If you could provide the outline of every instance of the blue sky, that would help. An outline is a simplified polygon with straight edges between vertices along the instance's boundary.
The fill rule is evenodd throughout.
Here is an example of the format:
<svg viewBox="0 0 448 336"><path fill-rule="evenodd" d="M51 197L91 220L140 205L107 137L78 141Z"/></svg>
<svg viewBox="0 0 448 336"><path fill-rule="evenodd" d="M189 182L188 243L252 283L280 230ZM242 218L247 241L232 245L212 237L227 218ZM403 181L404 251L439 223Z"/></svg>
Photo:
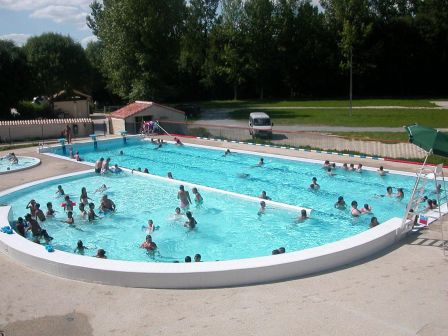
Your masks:
<svg viewBox="0 0 448 336"><path fill-rule="evenodd" d="M26 42L27 38L34 35L39 35L45 32L55 32L71 36L74 40L79 42L85 46L93 37L90 30L86 25L85 17L90 13L89 5L92 0L0 0L0 38L13 40L16 44L21 45Z"/></svg>

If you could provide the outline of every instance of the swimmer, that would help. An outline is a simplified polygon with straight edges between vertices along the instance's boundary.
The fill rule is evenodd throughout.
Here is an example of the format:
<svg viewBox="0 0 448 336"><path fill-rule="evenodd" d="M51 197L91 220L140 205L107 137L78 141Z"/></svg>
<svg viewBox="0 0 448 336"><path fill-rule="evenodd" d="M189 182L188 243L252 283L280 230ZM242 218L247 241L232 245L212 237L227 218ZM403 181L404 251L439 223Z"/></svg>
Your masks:
<svg viewBox="0 0 448 336"><path fill-rule="evenodd" d="M366 214L371 213L372 209L371 205L370 207L369 204L365 203L367 204L364 204L364 206L361 210L362 215L363 214Z"/></svg>
<svg viewBox="0 0 448 336"><path fill-rule="evenodd" d="M262 192L259 196L259 198L267 200L271 200L271 199L268 195L267 197L266 191L262 191Z"/></svg>
<svg viewBox="0 0 448 336"><path fill-rule="evenodd" d="M106 252L104 249L99 249L98 248L97 253L94 257L103 259L107 259Z"/></svg>
<svg viewBox="0 0 448 336"><path fill-rule="evenodd" d="M148 251L155 251L153 250L157 249L157 245L152 241L152 236L148 234L145 239L145 240L140 246L140 248L146 249Z"/></svg>
<svg viewBox="0 0 448 336"><path fill-rule="evenodd" d="M346 207L346 203L343 197L344 196L339 196L337 201L334 205L335 208L340 209L345 209Z"/></svg>
<svg viewBox="0 0 448 336"><path fill-rule="evenodd" d="M360 163L359 165L358 163L358 166L356 170L356 172L361 173L362 171L362 167L364 166Z"/></svg>
<svg viewBox="0 0 448 336"><path fill-rule="evenodd" d="M197 222L190 211L187 211L186 214L188 220L185 222L184 226L190 229L194 229L196 227L197 223Z"/></svg>
<svg viewBox="0 0 448 336"><path fill-rule="evenodd" d="M381 167L378 169L378 174L381 176L385 176L388 172L389 171L385 171L383 166L379 166Z"/></svg>
<svg viewBox="0 0 448 336"><path fill-rule="evenodd" d="M328 167L327 170L327 174L328 176L332 176L336 175L335 172L334 174L331 167Z"/></svg>
<svg viewBox="0 0 448 336"><path fill-rule="evenodd" d="M179 138L175 137L174 140L176 145L181 146L183 146L183 144Z"/></svg>
<svg viewBox="0 0 448 336"><path fill-rule="evenodd" d="M71 201L69 195L66 195L64 199L66 201L60 205L64 208L64 211L73 211L73 207L75 204L75 203Z"/></svg>
<svg viewBox="0 0 448 336"><path fill-rule="evenodd" d="M192 188L192 192L195 196L194 201L196 205L196 207L200 207L203 203L203 199L201 195L198 191L197 188Z"/></svg>
<svg viewBox="0 0 448 336"><path fill-rule="evenodd" d="M259 167L260 167L264 165L264 159L262 158L261 157L257 165Z"/></svg>
<svg viewBox="0 0 448 336"><path fill-rule="evenodd" d="M313 176L312 181L310 185L310 188L313 190L318 190L320 189L320 185L317 183L317 179L318 178L314 177Z"/></svg>
<svg viewBox="0 0 448 336"><path fill-rule="evenodd" d="M119 155L124 155L124 152L121 150L120 149Z"/></svg>
<svg viewBox="0 0 448 336"><path fill-rule="evenodd" d="M37 202L33 199L27 204L26 209L29 209L30 210L30 214L34 217L37 209L36 206Z"/></svg>
<svg viewBox="0 0 448 336"><path fill-rule="evenodd" d="M87 205L91 199L91 198L88 197L87 192L85 187L82 187L81 192L80 199L80 203L84 204L82 205Z"/></svg>
<svg viewBox="0 0 448 336"><path fill-rule="evenodd" d="M144 173L150 174L149 173L149 171L146 167L143 172Z"/></svg>
<svg viewBox="0 0 448 336"><path fill-rule="evenodd" d="M94 169L95 173L100 174L101 172L101 170L103 165L104 159L102 156L100 159L95 162L95 164Z"/></svg>
<svg viewBox="0 0 448 336"><path fill-rule="evenodd" d="M274 249L273 251L272 249L272 255L276 255L280 254L280 251L278 249Z"/></svg>
<svg viewBox="0 0 448 336"><path fill-rule="evenodd" d="M182 185L180 185L177 197L180 201L180 208L188 210L189 206L192 202L188 191L185 191L184 186Z"/></svg>
<svg viewBox="0 0 448 336"><path fill-rule="evenodd" d="M362 214L361 213L360 210L357 208L358 204L356 201L352 201L351 204L351 208L352 206L351 212L352 216L357 217Z"/></svg>
<svg viewBox="0 0 448 336"><path fill-rule="evenodd" d="M175 213L173 215L172 220L176 220L175 221L182 219L183 215L181 212L181 209L178 207L175 208Z"/></svg>
<svg viewBox="0 0 448 336"><path fill-rule="evenodd" d="M158 145L154 148L152 149L157 150L161 148L162 148L162 143L158 143Z"/></svg>
<svg viewBox="0 0 448 336"><path fill-rule="evenodd" d="M194 258L194 262L201 262L201 255L199 254L195 254Z"/></svg>
<svg viewBox="0 0 448 336"><path fill-rule="evenodd" d="M172 179L173 179L173 177L172 172L168 172L167 174L167 178Z"/></svg>
<svg viewBox="0 0 448 336"><path fill-rule="evenodd" d="M389 185L386 189L386 194L382 195L375 195L378 197L391 197L395 196L393 194L393 188L390 186Z"/></svg>
<svg viewBox="0 0 448 336"><path fill-rule="evenodd" d="M110 171L114 173L122 173L122 169L117 165L119 164L115 164L111 169Z"/></svg>
<svg viewBox="0 0 448 336"><path fill-rule="evenodd" d="M226 156L231 154L230 150L229 149L225 149L227 150L225 151L223 156Z"/></svg>
<svg viewBox="0 0 448 336"><path fill-rule="evenodd" d="M184 259L184 262L187 263L191 263L192 260L190 256L186 256Z"/></svg>
<svg viewBox="0 0 448 336"><path fill-rule="evenodd" d="M67 214L67 219L65 221L61 221L62 223L66 223L70 225L73 225L75 222L73 217L73 213L72 211L68 211Z"/></svg>
<svg viewBox="0 0 448 336"><path fill-rule="evenodd" d="M58 196L62 196L66 194L65 193L61 185L58 185L57 190L55 194Z"/></svg>
<svg viewBox="0 0 448 336"><path fill-rule="evenodd" d="M88 249L88 248L84 246L82 240L78 240L77 245L77 246L74 251L74 253L82 255L84 255L86 249Z"/></svg>
<svg viewBox="0 0 448 336"><path fill-rule="evenodd" d="M285 248L284 247L280 247L279 249L278 247L279 254L281 254L285 253Z"/></svg>
<svg viewBox="0 0 448 336"><path fill-rule="evenodd" d="M348 171L349 169L347 163L344 163L342 167L344 170Z"/></svg>
<svg viewBox="0 0 448 336"><path fill-rule="evenodd" d="M13 153L11 153L11 155L9 159L10 163L13 164L18 164L18 160L17 156Z"/></svg>
<svg viewBox="0 0 448 336"><path fill-rule="evenodd" d="M149 219L146 227L144 227L145 231L150 234L154 232L156 229L155 224L154 226L153 220Z"/></svg>
<svg viewBox="0 0 448 336"><path fill-rule="evenodd" d="M36 218L37 218L42 222L46 220L45 214L43 212L40 208L40 204L38 203L36 203L36 210L35 214Z"/></svg>
<svg viewBox="0 0 448 336"><path fill-rule="evenodd" d="M441 184L437 184L435 190L431 193L436 194L440 194L442 190L442 186Z"/></svg>
<svg viewBox="0 0 448 336"><path fill-rule="evenodd" d="M51 202L48 202L47 204L47 208L46 215L47 217L51 217L54 216L55 212L56 212L53 208L53 206Z"/></svg>
<svg viewBox="0 0 448 336"><path fill-rule="evenodd" d="M297 218L296 222L301 223L299 222L303 222L307 219L308 219L307 213L305 209L302 209L299 217Z"/></svg>
<svg viewBox="0 0 448 336"><path fill-rule="evenodd" d="M108 188L104 183L102 186L97 189L96 189L94 193L102 193L108 189Z"/></svg>
<svg viewBox="0 0 448 336"><path fill-rule="evenodd" d="M377 219L377 217L372 217L369 225L369 228L372 228L379 225L379 223Z"/></svg>
<svg viewBox="0 0 448 336"><path fill-rule="evenodd" d="M355 171L355 168L353 163L351 163L349 167L349 171Z"/></svg>
<svg viewBox="0 0 448 336"><path fill-rule="evenodd" d="M322 168L326 170L327 168L331 168L331 164L330 164L329 160L325 160L323 165Z"/></svg>
<svg viewBox="0 0 448 336"><path fill-rule="evenodd" d="M88 218L89 222L90 222L98 218L100 218L94 211L95 206L94 203L89 203L89 207Z"/></svg>
<svg viewBox="0 0 448 336"><path fill-rule="evenodd" d="M265 215L266 205L265 201L261 201L260 204L260 208L257 214L259 216L263 215L264 213Z"/></svg>
<svg viewBox="0 0 448 336"><path fill-rule="evenodd" d="M400 200L404 198L404 192L402 188L397 188L396 198Z"/></svg>
<svg viewBox="0 0 448 336"><path fill-rule="evenodd" d="M80 215L81 219L86 219L88 216L88 214L86 210L85 209L85 205L84 203L80 203L79 205Z"/></svg>
<svg viewBox="0 0 448 336"><path fill-rule="evenodd" d="M16 232L23 237L26 237L25 225L24 220L22 217L18 217L17 221L14 223L14 227Z"/></svg>
<svg viewBox="0 0 448 336"><path fill-rule="evenodd" d="M110 199L108 199L108 197L106 194L102 196L102 197L99 209L103 212L116 211L116 206L114 202Z"/></svg>

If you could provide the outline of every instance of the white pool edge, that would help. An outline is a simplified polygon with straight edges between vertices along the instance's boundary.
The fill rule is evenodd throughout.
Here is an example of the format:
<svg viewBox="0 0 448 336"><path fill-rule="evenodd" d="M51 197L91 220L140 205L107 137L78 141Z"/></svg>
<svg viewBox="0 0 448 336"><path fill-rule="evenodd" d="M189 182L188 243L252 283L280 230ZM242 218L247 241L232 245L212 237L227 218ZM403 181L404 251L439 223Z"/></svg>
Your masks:
<svg viewBox="0 0 448 336"><path fill-rule="evenodd" d="M310 249L278 255L246 259L213 262L193 263L152 263L97 259L93 257L81 256L57 250L51 253L47 252L44 246L32 242L15 233L11 234L0 233L0 248L2 253L31 268L61 277L76 280L112 285L130 287L177 289L226 287L258 284L297 278L334 269L357 261L373 255L392 245L400 238L399 231L401 224L401 218L394 218L384 223L354 236L332 243ZM0 223L2 227L8 225L8 216L10 212L10 206L0 207Z"/></svg>

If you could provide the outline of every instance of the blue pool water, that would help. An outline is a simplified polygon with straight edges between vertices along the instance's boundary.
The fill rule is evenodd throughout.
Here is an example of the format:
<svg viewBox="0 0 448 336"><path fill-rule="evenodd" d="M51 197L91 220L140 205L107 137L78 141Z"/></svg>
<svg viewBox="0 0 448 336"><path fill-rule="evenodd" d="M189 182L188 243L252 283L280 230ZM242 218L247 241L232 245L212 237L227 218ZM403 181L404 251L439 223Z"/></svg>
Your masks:
<svg viewBox="0 0 448 336"><path fill-rule="evenodd" d="M10 160L5 159L1 159L0 162L0 174L3 173L12 172L18 170L22 170L22 169L37 165L40 161L40 160L36 158L19 156L18 159L18 163L16 164L11 164Z"/></svg>
<svg viewBox="0 0 448 336"><path fill-rule="evenodd" d="M74 200L79 201L80 187L86 187L95 204L99 204L100 194L92 194L103 183L110 187L106 192L117 205L117 212L93 223L78 220L78 211L75 210L76 229L60 222L65 216L60 206L56 219L48 220L42 224L55 239L53 244L57 248L72 253L79 238L90 248L86 254L91 255L98 248L104 248L109 258L126 260L171 262L199 252L205 260L226 260L269 255L273 249L283 246L290 252L321 245L348 237L366 230L372 214L353 219L349 210L334 209L334 203L340 194L345 197L347 204L356 199L360 206L368 202L373 208L373 214L382 222L392 217L402 217L414 179L409 176L390 174L384 177L366 170L361 173L347 172L339 168L336 176L328 176L319 164L264 156L265 166L255 168L260 156L236 153L223 157L224 151L186 146L165 145L156 151L155 146L145 141L123 146L99 144L97 151L79 146L73 149L79 151L83 159L93 162L101 156L112 158L112 162L128 168L148 168L152 174L164 176L170 170L177 179L257 197L263 189L275 201L314 209L311 218L301 223L296 223L297 212L269 206L265 215L258 217L258 203L231 196L199 189L205 201L202 208L191 210L198 223L197 230L190 231L182 226L186 218L176 221L171 218L178 203L177 196L178 184L155 180L150 177L127 174L102 176L93 174L83 177L74 177L59 181L48 182L0 198L0 202L12 204L15 217L25 215L25 206L32 197L44 207L47 200L59 205L62 200L55 198L56 186L61 183ZM146 234L141 228L149 219L153 219L160 228L151 235L159 248L155 255L149 255L139 247ZM404 188L406 198L401 201L391 198L374 196L383 193L388 185ZM316 192L309 189L310 180L315 176L322 188ZM125 155L118 155L121 149Z"/></svg>

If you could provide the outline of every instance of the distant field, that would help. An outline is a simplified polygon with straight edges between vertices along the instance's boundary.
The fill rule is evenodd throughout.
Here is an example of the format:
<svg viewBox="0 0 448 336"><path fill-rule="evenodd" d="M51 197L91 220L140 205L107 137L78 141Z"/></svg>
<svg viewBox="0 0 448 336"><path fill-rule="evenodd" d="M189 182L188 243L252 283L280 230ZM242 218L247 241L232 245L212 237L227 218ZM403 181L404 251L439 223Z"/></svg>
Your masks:
<svg viewBox="0 0 448 336"><path fill-rule="evenodd" d="M215 101L210 101L200 102L199 105L204 108L236 108L259 107L267 107L265 108L274 107L349 107L349 100L264 100L262 101L258 100L254 101L248 100L235 101L231 100L221 101L217 100ZM436 105L432 103L430 99L362 99L353 101L353 106L361 107L366 106L391 106L414 107L436 107Z"/></svg>
<svg viewBox="0 0 448 336"><path fill-rule="evenodd" d="M268 113L275 124L319 125L359 127L399 127L416 123L431 127L444 128L448 128L448 110L432 109L414 109L410 108L402 109L386 109L382 108L374 109L353 109L351 118L347 109L275 109L264 108L257 110ZM237 119L247 120L249 115L254 110L248 109L239 109L234 111L230 114L232 118Z"/></svg>

